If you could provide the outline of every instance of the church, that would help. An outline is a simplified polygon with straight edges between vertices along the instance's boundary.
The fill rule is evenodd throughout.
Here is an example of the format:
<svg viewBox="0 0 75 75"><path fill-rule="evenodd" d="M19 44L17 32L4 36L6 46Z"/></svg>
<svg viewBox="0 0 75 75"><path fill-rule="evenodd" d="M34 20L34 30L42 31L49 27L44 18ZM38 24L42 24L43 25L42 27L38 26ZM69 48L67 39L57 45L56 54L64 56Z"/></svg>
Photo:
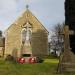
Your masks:
<svg viewBox="0 0 75 75"><path fill-rule="evenodd" d="M27 8L25 12L11 25L10 26L5 32L5 42L4 46L5 45L3 49L5 50L3 50L4 52L4 57L8 56L9 55L13 56L14 57L29 56L44 56L48 55L48 36L49 32L47 30L41 23L32 13L28 8Z"/></svg>

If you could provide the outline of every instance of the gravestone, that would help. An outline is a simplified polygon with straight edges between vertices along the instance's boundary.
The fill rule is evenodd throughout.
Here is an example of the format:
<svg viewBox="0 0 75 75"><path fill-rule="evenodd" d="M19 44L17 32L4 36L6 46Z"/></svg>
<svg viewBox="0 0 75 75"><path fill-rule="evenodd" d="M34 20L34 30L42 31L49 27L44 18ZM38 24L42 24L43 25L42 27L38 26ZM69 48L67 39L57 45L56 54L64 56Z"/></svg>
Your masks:
<svg viewBox="0 0 75 75"><path fill-rule="evenodd" d="M58 70L59 72L64 71L75 71L75 25L74 27L75 23L75 0L65 0L65 25L63 33L64 37L64 52L61 54L59 63Z"/></svg>

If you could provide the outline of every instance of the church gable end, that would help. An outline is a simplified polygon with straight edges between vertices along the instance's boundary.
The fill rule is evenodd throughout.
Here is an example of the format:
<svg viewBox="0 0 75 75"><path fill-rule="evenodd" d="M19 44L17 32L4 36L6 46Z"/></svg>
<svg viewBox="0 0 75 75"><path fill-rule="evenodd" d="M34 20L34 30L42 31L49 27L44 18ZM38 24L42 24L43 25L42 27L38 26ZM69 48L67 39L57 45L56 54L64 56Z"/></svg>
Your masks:
<svg viewBox="0 0 75 75"><path fill-rule="evenodd" d="M27 54L28 53L33 55L34 56L43 55L41 56L49 54L48 53L47 49L48 47L48 32L44 26L40 23L34 15L32 15L32 14L27 8L27 11L14 23L8 28L6 32L5 45L5 55L6 55L10 54L18 57L19 56L26 53ZM25 36L23 34L24 37L22 37L22 31L25 30L24 34L25 33L26 33ZM22 38L23 38L26 37L25 38L23 41ZM29 27L27 26L25 25L29 25ZM28 38L27 40L25 39ZM30 50L32 51L27 51ZM31 31L31 35L30 33Z"/></svg>

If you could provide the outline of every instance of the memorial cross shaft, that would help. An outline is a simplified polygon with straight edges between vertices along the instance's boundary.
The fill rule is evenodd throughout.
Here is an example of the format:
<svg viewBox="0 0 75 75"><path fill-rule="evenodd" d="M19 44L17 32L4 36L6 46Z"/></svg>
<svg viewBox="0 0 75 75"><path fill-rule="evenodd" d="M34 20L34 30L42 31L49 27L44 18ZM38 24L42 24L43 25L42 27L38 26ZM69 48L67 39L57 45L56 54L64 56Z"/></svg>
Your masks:
<svg viewBox="0 0 75 75"><path fill-rule="evenodd" d="M73 30L69 30L69 26L67 25L66 24L63 31L64 39L64 51L72 49L70 48L69 35L73 35L74 33L74 31Z"/></svg>

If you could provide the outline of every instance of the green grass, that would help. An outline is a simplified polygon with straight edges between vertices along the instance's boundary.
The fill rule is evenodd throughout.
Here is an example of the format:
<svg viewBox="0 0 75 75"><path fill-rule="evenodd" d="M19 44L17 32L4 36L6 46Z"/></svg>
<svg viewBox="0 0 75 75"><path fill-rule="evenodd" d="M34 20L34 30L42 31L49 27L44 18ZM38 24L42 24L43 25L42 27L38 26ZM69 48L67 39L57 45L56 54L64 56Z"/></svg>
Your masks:
<svg viewBox="0 0 75 75"><path fill-rule="evenodd" d="M43 62L45 63L30 64L22 64L11 62L6 61L2 60L0 60L0 75L75 75L75 74L71 73L66 73L58 74L56 73L58 61L57 59L47 59Z"/></svg>
<svg viewBox="0 0 75 75"><path fill-rule="evenodd" d="M50 64L54 63L52 64L58 64L59 62L59 60L57 59L45 59L44 62L47 63L52 63Z"/></svg>

